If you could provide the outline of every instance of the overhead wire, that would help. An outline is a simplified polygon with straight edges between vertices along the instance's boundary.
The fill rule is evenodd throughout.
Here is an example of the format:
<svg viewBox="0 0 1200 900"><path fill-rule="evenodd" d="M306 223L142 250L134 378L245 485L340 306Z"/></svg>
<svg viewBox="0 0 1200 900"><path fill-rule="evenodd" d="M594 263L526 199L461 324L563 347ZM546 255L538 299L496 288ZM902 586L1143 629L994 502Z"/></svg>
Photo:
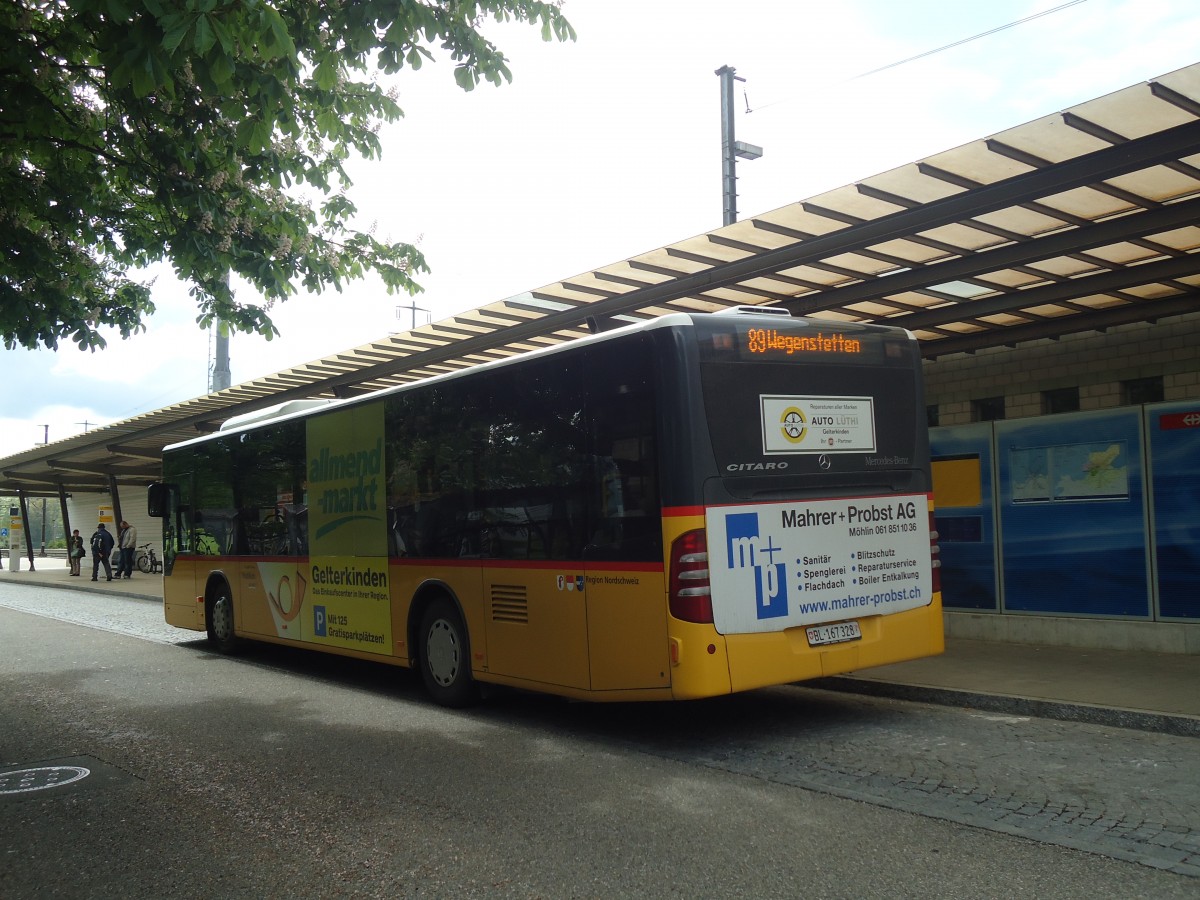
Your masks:
<svg viewBox="0 0 1200 900"><path fill-rule="evenodd" d="M1088 0L1069 0L1056 6L941 46L858 74L842 80L836 84L845 84L958 47L1083 3ZM744 90L744 96L747 113L788 102L796 98L785 98L752 109Z"/></svg>

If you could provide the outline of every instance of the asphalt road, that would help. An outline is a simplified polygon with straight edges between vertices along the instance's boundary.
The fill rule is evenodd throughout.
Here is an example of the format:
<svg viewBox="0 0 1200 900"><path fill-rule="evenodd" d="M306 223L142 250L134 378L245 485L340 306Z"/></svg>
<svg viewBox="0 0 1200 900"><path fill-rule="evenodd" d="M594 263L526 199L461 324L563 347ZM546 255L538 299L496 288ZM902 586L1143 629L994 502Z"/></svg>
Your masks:
<svg viewBox="0 0 1200 900"><path fill-rule="evenodd" d="M0 586L0 897L735 897L1198 897L1200 888L1200 744L1193 738L922 705L796 687L688 704L591 705L496 691L483 706L459 713L430 706L407 671L271 647L255 647L234 658L215 655L195 635L162 626L156 605L128 598L65 597L62 590Z"/></svg>

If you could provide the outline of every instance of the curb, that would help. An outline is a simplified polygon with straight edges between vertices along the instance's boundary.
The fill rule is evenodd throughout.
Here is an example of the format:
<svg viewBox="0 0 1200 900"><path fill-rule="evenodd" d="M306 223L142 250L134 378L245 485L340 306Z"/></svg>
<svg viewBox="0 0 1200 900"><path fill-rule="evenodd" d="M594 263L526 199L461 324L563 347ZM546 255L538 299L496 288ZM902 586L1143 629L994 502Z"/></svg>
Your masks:
<svg viewBox="0 0 1200 900"><path fill-rule="evenodd" d="M83 579L82 583L39 581L0 577L0 584L21 584L31 586L110 596L118 596L151 601L157 603L162 603L161 591L159 596L149 595L144 593L108 587L108 582L97 582L97 587L92 588L90 579L79 576Z"/></svg>
<svg viewBox="0 0 1200 900"><path fill-rule="evenodd" d="M981 710L1169 734L1175 736L1200 738L1200 717L1038 699L1012 695L981 693L956 689L878 681L859 677L835 676L803 682L799 686L947 706L970 707Z"/></svg>

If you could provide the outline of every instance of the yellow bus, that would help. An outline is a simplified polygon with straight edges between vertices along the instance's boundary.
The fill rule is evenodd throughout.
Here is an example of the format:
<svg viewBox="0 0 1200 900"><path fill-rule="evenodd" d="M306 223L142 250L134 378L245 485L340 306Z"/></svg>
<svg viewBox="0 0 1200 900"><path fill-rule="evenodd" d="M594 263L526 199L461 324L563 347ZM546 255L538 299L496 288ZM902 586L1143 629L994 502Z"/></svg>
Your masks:
<svg viewBox="0 0 1200 900"><path fill-rule="evenodd" d="M416 668L434 701L454 707L471 703L483 682L601 702L701 698L862 669L942 652L943 634L920 353L912 334L891 328L800 319L776 309L749 307L718 314L673 314L508 359L343 401L308 401L228 421L217 433L165 449L162 481L150 487L150 514L163 519L165 617L171 625L206 632L217 649L231 652L243 639L279 643Z"/></svg>

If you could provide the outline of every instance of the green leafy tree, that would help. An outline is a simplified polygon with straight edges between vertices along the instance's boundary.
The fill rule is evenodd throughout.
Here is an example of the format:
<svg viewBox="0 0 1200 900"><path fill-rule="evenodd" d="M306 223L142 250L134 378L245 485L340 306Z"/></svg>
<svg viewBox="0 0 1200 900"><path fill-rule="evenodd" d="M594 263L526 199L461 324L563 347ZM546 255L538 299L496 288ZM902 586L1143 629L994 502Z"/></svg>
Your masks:
<svg viewBox="0 0 1200 900"><path fill-rule="evenodd" d="M376 82L377 74L419 68L438 52L453 61L455 81L465 90L512 80L505 56L480 30L489 21L516 21L540 26L543 40L574 40L574 32L557 3L534 0L3 0L0 11L0 245L0 330L6 347L53 347L68 337L86 350L105 346L99 327L114 326L124 338L143 328L143 318L154 311L148 286L129 277L150 263L167 259L195 296L202 328L221 318L240 331L276 334L267 310L302 286L314 292L377 272L390 292L420 290L413 276L427 269L419 251L408 243L388 243L351 226L355 208L344 192L351 185L344 164L351 154L379 158L378 127L403 115L397 101ZM230 271L249 282L264 299L260 305L235 301L227 282Z"/></svg>

